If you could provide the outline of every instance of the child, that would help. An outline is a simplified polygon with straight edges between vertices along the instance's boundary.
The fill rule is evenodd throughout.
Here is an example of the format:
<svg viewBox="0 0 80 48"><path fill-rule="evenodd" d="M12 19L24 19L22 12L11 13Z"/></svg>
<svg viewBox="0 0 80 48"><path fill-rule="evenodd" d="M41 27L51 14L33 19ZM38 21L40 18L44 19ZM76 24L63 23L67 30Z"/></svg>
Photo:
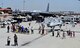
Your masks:
<svg viewBox="0 0 80 48"><path fill-rule="evenodd" d="M8 35L7 40L7 45L10 46L10 37Z"/></svg>

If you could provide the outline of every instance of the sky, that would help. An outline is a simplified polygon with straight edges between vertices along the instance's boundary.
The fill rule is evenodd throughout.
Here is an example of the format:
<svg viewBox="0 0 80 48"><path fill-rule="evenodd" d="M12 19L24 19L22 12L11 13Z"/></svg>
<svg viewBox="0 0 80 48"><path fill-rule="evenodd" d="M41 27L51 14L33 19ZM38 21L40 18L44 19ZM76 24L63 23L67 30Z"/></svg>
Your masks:
<svg viewBox="0 0 80 48"><path fill-rule="evenodd" d="M57 11L73 11L80 12L80 1L78 0L25 0L25 4L24 7L25 5L24 9L28 11L38 10L42 11L46 11L47 5L49 2L50 6L50 11L54 11L52 12ZM23 0L0 0L0 7L1 7L5 8L10 7L14 10L16 9L23 10L23 3L24 5Z"/></svg>

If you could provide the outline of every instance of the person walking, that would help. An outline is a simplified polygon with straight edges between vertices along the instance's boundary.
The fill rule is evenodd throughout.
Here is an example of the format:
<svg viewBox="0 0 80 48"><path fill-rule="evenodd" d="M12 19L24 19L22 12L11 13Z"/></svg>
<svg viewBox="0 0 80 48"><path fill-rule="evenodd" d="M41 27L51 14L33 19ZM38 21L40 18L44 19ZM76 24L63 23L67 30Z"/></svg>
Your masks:
<svg viewBox="0 0 80 48"><path fill-rule="evenodd" d="M24 30L24 26L20 27L23 28L21 30L23 31L21 31L23 34Z"/></svg>
<svg viewBox="0 0 80 48"><path fill-rule="evenodd" d="M17 45L18 47L18 41L17 40L18 38L16 34L14 34L14 45L16 46Z"/></svg>
<svg viewBox="0 0 80 48"><path fill-rule="evenodd" d="M63 36L62 34L63 38L62 39L66 38L65 37L65 32L63 30Z"/></svg>
<svg viewBox="0 0 80 48"><path fill-rule="evenodd" d="M38 28L39 31L39 35L41 32L41 26L39 26L39 30Z"/></svg>
<svg viewBox="0 0 80 48"><path fill-rule="evenodd" d="M7 29L7 33L9 33L10 28L8 24Z"/></svg>
<svg viewBox="0 0 80 48"><path fill-rule="evenodd" d="M45 34L44 33L44 27L42 30L42 34L41 35Z"/></svg>
<svg viewBox="0 0 80 48"><path fill-rule="evenodd" d="M30 21L29 23L29 27L31 25Z"/></svg>
<svg viewBox="0 0 80 48"><path fill-rule="evenodd" d="M54 36L54 27L52 27L52 36Z"/></svg>
<svg viewBox="0 0 80 48"><path fill-rule="evenodd" d="M10 39L11 39L8 35L7 40L7 46L10 46Z"/></svg>
<svg viewBox="0 0 80 48"><path fill-rule="evenodd" d="M60 31L58 29L57 34L56 38L57 37L60 37Z"/></svg>
<svg viewBox="0 0 80 48"><path fill-rule="evenodd" d="M11 30L13 33L15 28L14 24L12 24L11 29Z"/></svg>
<svg viewBox="0 0 80 48"><path fill-rule="evenodd" d="M73 30L73 37L75 37L75 32Z"/></svg>
<svg viewBox="0 0 80 48"><path fill-rule="evenodd" d="M35 33L34 32L33 27L31 27L31 34Z"/></svg>
<svg viewBox="0 0 80 48"><path fill-rule="evenodd" d="M45 27L42 23L42 34L40 35L44 35L44 27Z"/></svg>
<svg viewBox="0 0 80 48"><path fill-rule="evenodd" d="M15 24L12 24L12 29L14 33L16 31Z"/></svg>
<svg viewBox="0 0 80 48"><path fill-rule="evenodd" d="M72 37L72 31L70 31L70 37Z"/></svg>

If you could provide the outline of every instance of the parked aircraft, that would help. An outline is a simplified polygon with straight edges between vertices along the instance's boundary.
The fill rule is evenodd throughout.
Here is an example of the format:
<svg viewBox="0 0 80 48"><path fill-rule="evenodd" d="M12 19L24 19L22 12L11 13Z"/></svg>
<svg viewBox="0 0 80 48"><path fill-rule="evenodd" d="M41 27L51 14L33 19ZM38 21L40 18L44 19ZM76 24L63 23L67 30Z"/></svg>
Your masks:
<svg viewBox="0 0 80 48"><path fill-rule="evenodd" d="M29 15L33 17L37 17L41 16L44 17L48 17L53 16L54 17L56 15L63 15L59 13L55 13L49 12L49 3L48 3L46 11L42 12L39 10L40 11L36 10L30 11L24 11L26 10L18 11L20 10L13 11L13 14L14 16L17 15L15 16L20 15L25 16Z"/></svg>
<svg viewBox="0 0 80 48"><path fill-rule="evenodd" d="M49 17L44 19L44 23L47 24L48 27L60 26L62 26L63 23L61 19L57 17L52 18L54 17Z"/></svg>

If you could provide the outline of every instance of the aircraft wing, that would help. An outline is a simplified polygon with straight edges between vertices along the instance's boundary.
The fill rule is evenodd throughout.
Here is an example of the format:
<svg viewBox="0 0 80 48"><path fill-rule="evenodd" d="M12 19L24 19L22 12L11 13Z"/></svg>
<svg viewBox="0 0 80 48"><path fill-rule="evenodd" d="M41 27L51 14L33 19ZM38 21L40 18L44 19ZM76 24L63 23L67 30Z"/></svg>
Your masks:
<svg viewBox="0 0 80 48"><path fill-rule="evenodd" d="M39 16L40 15L46 17L51 17L49 16L56 17L56 15L61 16L63 15L64 17L64 15L60 13L50 12L25 12L26 16L28 14L32 16L32 13L34 15L38 15Z"/></svg>
<svg viewBox="0 0 80 48"><path fill-rule="evenodd" d="M52 16L55 17L56 15L60 15L59 16L63 14L58 13L46 12L33 12L27 11L25 12L14 12L11 14L16 15L23 15L21 16L32 15L30 16L34 15L32 16L36 15L40 16L39 15L46 17Z"/></svg>
<svg viewBox="0 0 80 48"><path fill-rule="evenodd" d="M54 14L47 12L25 12L26 16L27 14L32 15L40 15L46 17L50 16L54 16Z"/></svg>

